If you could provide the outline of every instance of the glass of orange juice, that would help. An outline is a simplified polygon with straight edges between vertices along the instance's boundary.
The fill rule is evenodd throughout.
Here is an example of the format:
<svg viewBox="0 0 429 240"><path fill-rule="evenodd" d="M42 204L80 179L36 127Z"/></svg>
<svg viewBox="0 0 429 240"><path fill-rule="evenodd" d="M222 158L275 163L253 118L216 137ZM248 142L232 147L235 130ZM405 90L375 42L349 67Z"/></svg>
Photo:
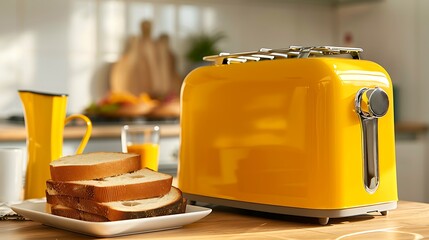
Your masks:
<svg viewBox="0 0 429 240"><path fill-rule="evenodd" d="M142 168L146 167L158 172L159 152L160 126L155 125L136 125L132 126L128 125L125 125L122 130L121 137L122 147L122 151L126 153L133 153L140 154L141 158L141 162Z"/></svg>

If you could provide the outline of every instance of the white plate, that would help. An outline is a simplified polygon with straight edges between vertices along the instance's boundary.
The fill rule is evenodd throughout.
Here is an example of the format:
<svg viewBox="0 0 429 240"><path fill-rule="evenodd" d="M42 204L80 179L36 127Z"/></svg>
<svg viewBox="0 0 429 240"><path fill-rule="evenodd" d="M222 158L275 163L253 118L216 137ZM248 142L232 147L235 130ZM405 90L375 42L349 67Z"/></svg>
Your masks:
<svg viewBox="0 0 429 240"><path fill-rule="evenodd" d="M50 226L75 232L98 237L109 237L157 231L178 228L197 221L211 213L211 209L198 206L187 205L186 212L182 214L178 214L155 217L136 219L107 222L90 222L57 216L46 212L46 202L25 202L20 204L16 204L11 207L15 212L27 218L41 223Z"/></svg>

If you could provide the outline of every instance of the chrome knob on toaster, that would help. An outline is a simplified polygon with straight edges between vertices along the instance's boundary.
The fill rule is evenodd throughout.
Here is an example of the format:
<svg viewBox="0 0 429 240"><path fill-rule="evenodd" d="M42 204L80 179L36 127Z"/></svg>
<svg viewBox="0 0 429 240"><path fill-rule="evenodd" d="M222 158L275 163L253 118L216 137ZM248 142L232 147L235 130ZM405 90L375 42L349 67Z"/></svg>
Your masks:
<svg viewBox="0 0 429 240"><path fill-rule="evenodd" d="M385 91L378 87L373 88L363 88L358 91L355 98L355 110L360 118L362 127L363 149L364 175L364 183L366 191L370 193L375 192L379 184L379 171L378 148L378 118L382 117L387 113L389 106L389 98Z"/></svg>

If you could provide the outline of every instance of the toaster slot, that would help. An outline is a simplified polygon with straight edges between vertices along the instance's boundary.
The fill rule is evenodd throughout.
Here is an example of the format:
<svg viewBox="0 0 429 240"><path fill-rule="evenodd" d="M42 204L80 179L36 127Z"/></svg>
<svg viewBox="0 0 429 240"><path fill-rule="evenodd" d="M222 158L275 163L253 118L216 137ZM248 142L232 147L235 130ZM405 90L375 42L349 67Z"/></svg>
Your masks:
<svg viewBox="0 0 429 240"><path fill-rule="evenodd" d="M360 54L363 50L360 48L338 47L330 46L305 47L299 46L290 46L289 48L277 49L262 48L258 51L250 52L232 53L220 53L219 55L207 56L203 58L206 61L214 61L216 65L228 64L241 63L252 62L256 62L264 60L272 60L290 58L301 58L320 57L327 56L348 54L354 59L360 59Z"/></svg>
<svg viewBox="0 0 429 240"><path fill-rule="evenodd" d="M364 173L364 183L366 191L373 194L377 189L379 184L379 164L378 147L379 143L378 134L378 118L383 117L387 112L389 105L388 95L380 88L376 87L377 88L363 88L358 91L355 100L355 108L360 119L362 128L363 159Z"/></svg>

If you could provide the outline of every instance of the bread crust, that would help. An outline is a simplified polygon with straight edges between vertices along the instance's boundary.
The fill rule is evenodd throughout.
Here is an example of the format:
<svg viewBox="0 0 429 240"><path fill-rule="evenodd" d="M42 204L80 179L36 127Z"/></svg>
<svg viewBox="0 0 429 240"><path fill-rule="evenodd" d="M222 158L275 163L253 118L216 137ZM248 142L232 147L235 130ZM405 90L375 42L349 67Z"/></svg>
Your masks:
<svg viewBox="0 0 429 240"><path fill-rule="evenodd" d="M136 154L131 154L102 152L84 154L65 157L51 163L50 166L52 179L46 181L46 193L48 210L55 215L87 221L100 222L151 217L181 213L186 212L186 200L179 189L172 186L173 176L158 172L147 168L141 169L140 156Z"/></svg>
<svg viewBox="0 0 429 240"><path fill-rule="evenodd" d="M74 217L79 216L81 220L91 221L90 218L83 219L83 213L87 213L94 214L101 217L99 219L105 218L109 221L115 221L119 220L143 218L166 215L182 213L186 212L186 199L183 198L180 190L176 188L172 187L171 191L174 191L175 198L168 202L162 203L157 207L152 209L140 210L136 209L132 210L123 210L117 209L108 203L99 203L94 201L68 196L51 195L47 193L47 203L51 204L51 209L52 213L57 215ZM64 213L58 211L54 211L53 207L58 205L70 208ZM64 210L64 207L58 209ZM74 209L74 212L69 209ZM123 203L127 205L127 202Z"/></svg>
<svg viewBox="0 0 429 240"><path fill-rule="evenodd" d="M94 222L104 222L109 221L107 218L94 214L66 207L59 205L51 205L50 208L51 213L58 216L62 216L64 217L71 218L79 220L82 220Z"/></svg>
<svg viewBox="0 0 429 240"><path fill-rule="evenodd" d="M157 179L152 181L135 183L125 183L121 185L105 186L101 186L85 184L78 181L71 182L65 181L61 181L47 180L46 184L48 193L52 195L64 195L101 202L106 202L130 200L150 198L161 196L167 194L170 190L172 183L172 176L163 173L164 177L161 179ZM149 169L143 171L153 171Z"/></svg>
<svg viewBox="0 0 429 240"><path fill-rule="evenodd" d="M141 163L140 156L136 154L132 154L112 153L113 154L118 154L118 160L112 161L100 162L95 164L89 165L81 164L83 165L57 165L53 166L51 163L50 167L50 171L52 180L57 181L66 181L87 180L103 178L122 174L135 171L141 169ZM92 155L98 154L100 153L87 153L88 158ZM74 156L68 156L64 158L69 158ZM60 159L55 161L62 161ZM120 156L124 156L121 159ZM107 153L101 153L104 154L109 154Z"/></svg>

